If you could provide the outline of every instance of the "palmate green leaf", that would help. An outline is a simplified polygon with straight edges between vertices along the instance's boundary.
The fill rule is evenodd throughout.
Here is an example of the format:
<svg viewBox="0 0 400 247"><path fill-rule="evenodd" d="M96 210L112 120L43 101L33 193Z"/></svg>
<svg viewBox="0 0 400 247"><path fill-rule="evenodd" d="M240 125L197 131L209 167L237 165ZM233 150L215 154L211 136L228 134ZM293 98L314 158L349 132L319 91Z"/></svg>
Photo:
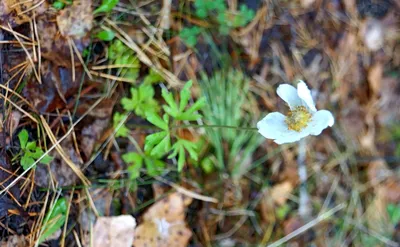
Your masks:
<svg viewBox="0 0 400 247"><path fill-rule="evenodd" d="M172 93L169 93L165 90L163 90L162 95L168 105L164 105L163 108L165 112L177 120L188 121L193 121L198 119L202 117L201 115L195 112L201 109L205 105L206 101L204 98L201 98L194 103L189 109L185 111L186 106L187 107L189 100L191 96L190 93L190 89L192 85L192 81L188 81L188 83L184 87L181 92L180 97L181 99L179 103L179 108L173 98Z"/></svg>
<svg viewBox="0 0 400 247"><path fill-rule="evenodd" d="M173 97L172 93L167 92L166 88L165 90L164 88L162 91L162 96L167 103L167 105L164 105L163 108L166 113L174 117L175 117L179 114L179 110L178 106L175 101Z"/></svg>
<svg viewBox="0 0 400 247"><path fill-rule="evenodd" d="M133 180L137 179L140 175L140 170L142 167L144 158L139 154L134 152L130 152L123 155L122 154L122 158L126 163L130 164L130 165L127 170L128 170L130 177L131 180Z"/></svg>
<svg viewBox="0 0 400 247"><path fill-rule="evenodd" d="M166 115L165 114L163 119L157 114L153 112L147 112L146 115L146 120L163 130L168 131L169 128L168 123L168 116Z"/></svg>
<svg viewBox="0 0 400 247"><path fill-rule="evenodd" d="M53 234L58 230L64 225L66 219L66 215L68 208L67 204L67 200L64 198L59 198L49 210L43 221L42 232L42 234L39 239L39 243L43 242L44 240Z"/></svg>
<svg viewBox="0 0 400 247"><path fill-rule="evenodd" d="M155 95L154 88L149 84L141 84L138 89L133 87L130 89L131 93L131 98L125 97L121 99L121 103L124 109L128 111L134 111L137 116L145 117L147 112L151 112L155 113L159 111L159 107L157 102L154 98L154 93Z"/></svg>
<svg viewBox="0 0 400 247"><path fill-rule="evenodd" d="M170 143L170 134L168 128L167 130L158 132L147 136L145 140L145 144L144 149L145 151L150 153L150 155L158 158L163 156L167 153L169 152L171 146ZM158 121L162 120L157 115L153 115L158 117L157 121ZM160 123L157 124L161 125Z"/></svg>
<svg viewBox="0 0 400 247"><path fill-rule="evenodd" d="M178 156L178 171L182 171L186 158L185 155L185 149L189 154L190 158L191 158L196 161L198 160L198 151L197 146L195 143L182 139L178 139L178 140L172 147L173 152L168 156L168 158L172 158Z"/></svg>
<svg viewBox="0 0 400 247"><path fill-rule="evenodd" d="M24 129L20 131L18 135L19 140L20 144L20 146L22 149L26 148L27 143L28 141L29 135L27 130L25 129Z"/></svg>

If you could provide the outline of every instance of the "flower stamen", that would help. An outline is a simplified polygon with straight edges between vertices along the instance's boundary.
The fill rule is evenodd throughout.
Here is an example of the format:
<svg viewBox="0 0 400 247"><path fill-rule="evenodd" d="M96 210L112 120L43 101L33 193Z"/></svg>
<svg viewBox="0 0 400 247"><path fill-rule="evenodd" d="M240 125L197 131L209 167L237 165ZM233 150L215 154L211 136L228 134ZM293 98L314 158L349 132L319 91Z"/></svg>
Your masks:
<svg viewBox="0 0 400 247"><path fill-rule="evenodd" d="M307 109L305 106L298 106L288 112L285 121L288 126L288 130L293 130L299 132L304 128L307 127L307 126L311 119L311 114Z"/></svg>

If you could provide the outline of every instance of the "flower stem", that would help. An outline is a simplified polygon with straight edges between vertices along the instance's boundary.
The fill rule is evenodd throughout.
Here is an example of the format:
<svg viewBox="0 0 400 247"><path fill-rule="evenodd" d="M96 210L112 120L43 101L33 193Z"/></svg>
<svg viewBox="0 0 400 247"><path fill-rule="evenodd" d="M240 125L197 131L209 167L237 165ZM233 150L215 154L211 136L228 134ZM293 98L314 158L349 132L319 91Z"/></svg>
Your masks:
<svg viewBox="0 0 400 247"><path fill-rule="evenodd" d="M208 129L216 128L229 129L233 129L245 131L257 131L259 130L255 127L242 127L238 126L218 125L208 125L202 124L204 125L187 124L189 125L182 125L170 126L169 130L170 129L176 129L195 128L210 128ZM160 129L157 127L152 125L134 124L129 124L128 128L129 127L144 129Z"/></svg>
<svg viewBox="0 0 400 247"><path fill-rule="evenodd" d="M305 221L311 217L311 211L309 195L307 189L307 168L305 163L306 155L306 143L305 138L304 138L299 141L298 155L297 159L298 165L298 173L300 182L299 199L299 216Z"/></svg>

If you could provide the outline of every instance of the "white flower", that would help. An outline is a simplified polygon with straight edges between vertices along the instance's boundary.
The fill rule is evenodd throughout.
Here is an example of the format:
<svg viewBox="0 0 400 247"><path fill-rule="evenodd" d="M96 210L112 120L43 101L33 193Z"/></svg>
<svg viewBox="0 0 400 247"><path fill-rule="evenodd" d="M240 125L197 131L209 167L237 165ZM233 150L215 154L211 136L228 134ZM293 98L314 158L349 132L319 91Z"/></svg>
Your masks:
<svg viewBox="0 0 400 247"><path fill-rule="evenodd" d="M263 119L257 123L257 127L260 134L267 138L272 139L278 144L281 144L295 142L309 135L319 135L325 128L333 126L334 122L334 118L331 112L327 110L321 110L317 111L309 89L305 83L300 80L296 88L288 84L283 84L278 87L277 94L287 103L290 108L289 113L285 116L278 112L273 112L269 114Z"/></svg>

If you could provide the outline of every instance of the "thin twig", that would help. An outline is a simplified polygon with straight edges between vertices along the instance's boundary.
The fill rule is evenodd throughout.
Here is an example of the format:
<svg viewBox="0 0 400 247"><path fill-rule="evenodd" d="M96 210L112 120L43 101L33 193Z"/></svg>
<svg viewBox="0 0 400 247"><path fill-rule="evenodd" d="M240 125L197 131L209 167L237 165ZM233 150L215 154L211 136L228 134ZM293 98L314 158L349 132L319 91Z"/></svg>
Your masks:
<svg viewBox="0 0 400 247"><path fill-rule="evenodd" d="M330 217L336 213L337 212L343 209L346 205L342 203L327 212L320 215L315 219L306 224L294 231L277 241L267 246L268 247L277 247L287 242L293 238L305 232L309 229L315 226L322 221Z"/></svg>

